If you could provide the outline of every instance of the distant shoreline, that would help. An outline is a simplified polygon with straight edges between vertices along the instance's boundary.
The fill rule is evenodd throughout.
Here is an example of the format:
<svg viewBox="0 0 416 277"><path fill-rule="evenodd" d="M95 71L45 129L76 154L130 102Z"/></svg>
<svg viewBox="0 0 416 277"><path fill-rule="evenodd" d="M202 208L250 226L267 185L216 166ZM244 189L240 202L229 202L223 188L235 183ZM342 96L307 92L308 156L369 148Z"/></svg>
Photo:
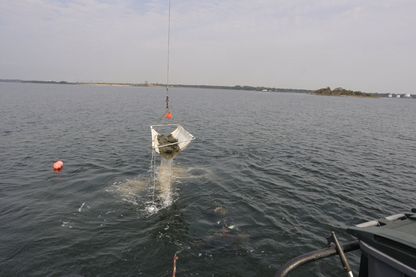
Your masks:
<svg viewBox="0 0 416 277"><path fill-rule="evenodd" d="M17 83L49 84L64 85L85 85L121 87L166 87L166 84L156 83L123 83L101 82L80 82L58 81L29 80L13 79L0 79L0 82ZM264 92L282 92L305 93L312 93L313 90L300 89L278 88L267 87L259 86L243 86L239 85L231 86L207 85L198 85L176 84L170 84L169 87L178 88L191 88L212 89L235 90L257 91Z"/></svg>
<svg viewBox="0 0 416 277"><path fill-rule="evenodd" d="M327 96L348 96L366 98L383 97L377 94L365 93L366 92L348 90L343 88L336 88L332 90L331 90L330 86L326 88L322 88L317 90L313 92L314 95Z"/></svg>
<svg viewBox="0 0 416 277"><path fill-rule="evenodd" d="M330 87L316 90L284 88L279 88L259 86L243 86L239 85L231 86L209 85L198 85L176 84L170 84L169 87L176 88L187 88L210 89L233 90L253 91L264 92L279 92L300 93L325 96L344 96L370 98L391 97L392 94L384 93L369 93L358 91L354 91L338 88L331 91ZM84 85L118 87L166 87L166 84L158 83L124 83L102 82L80 82L58 81L48 80L50 81L38 80L5 79L0 79L0 83L21 83L44 84L67 85ZM400 94L396 93L394 96L400 95L406 98L405 94ZM416 95L411 95L407 98L416 98Z"/></svg>

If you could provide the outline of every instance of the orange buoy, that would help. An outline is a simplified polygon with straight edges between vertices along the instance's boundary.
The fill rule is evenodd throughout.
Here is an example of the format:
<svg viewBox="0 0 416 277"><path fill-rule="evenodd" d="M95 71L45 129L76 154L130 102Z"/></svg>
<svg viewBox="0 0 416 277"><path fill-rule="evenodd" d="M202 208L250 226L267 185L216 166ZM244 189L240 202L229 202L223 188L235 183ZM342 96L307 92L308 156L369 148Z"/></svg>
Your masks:
<svg viewBox="0 0 416 277"><path fill-rule="evenodd" d="M63 169L63 161L59 160L60 161L56 161L53 165L53 169L56 171L59 171Z"/></svg>
<svg viewBox="0 0 416 277"><path fill-rule="evenodd" d="M166 118L170 120L173 119L173 114L170 112L168 112L165 116Z"/></svg>

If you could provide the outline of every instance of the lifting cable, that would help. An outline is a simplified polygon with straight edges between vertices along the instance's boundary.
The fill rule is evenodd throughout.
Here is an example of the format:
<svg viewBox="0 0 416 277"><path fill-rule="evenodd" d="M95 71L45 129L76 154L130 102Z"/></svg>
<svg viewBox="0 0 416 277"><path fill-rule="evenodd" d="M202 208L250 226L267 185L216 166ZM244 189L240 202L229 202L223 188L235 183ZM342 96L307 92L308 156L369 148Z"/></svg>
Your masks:
<svg viewBox="0 0 416 277"><path fill-rule="evenodd" d="M170 39L171 19L171 0L169 0L168 17L168 28L167 47L167 60L166 79L166 113L169 113L169 84L170 64Z"/></svg>

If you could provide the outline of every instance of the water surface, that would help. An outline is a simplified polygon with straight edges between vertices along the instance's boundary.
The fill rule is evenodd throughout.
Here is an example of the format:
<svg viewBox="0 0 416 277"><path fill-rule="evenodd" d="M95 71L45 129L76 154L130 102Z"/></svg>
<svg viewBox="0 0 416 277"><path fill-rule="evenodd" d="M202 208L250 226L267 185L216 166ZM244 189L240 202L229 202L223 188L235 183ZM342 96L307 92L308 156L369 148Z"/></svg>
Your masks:
<svg viewBox="0 0 416 277"><path fill-rule="evenodd" d="M343 240L351 238L342 231L344 227L374 218L405 211L415 206L416 188L416 101L400 99L378 99L314 96L305 94L189 89L171 89L171 103L176 119L198 138L173 164L172 204L154 214L146 210L151 158L150 125L158 122L164 107L164 90L157 88L105 87L66 85L0 84L0 276L171 276L173 255L178 252L177 276L272 276L278 267L291 257L325 246L325 239L333 229ZM338 259L332 258L304 268L292 276L324 276L339 276L343 274ZM61 158L65 164L63 172L57 174L52 171L52 162ZM353 263L357 265L357 256L352 256Z"/></svg>

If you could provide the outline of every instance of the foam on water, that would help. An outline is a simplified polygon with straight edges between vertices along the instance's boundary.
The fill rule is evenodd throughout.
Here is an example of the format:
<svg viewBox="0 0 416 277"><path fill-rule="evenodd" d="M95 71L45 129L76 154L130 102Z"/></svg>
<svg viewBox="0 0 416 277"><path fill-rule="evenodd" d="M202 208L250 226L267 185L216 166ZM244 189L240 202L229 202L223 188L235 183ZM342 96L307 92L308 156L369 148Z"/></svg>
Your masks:
<svg viewBox="0 0 416 277"><path fill-rule="evenodd" d="M146 215L152 215L157 213L162 209L169 207L175 202L176 193L175 186L181 183L182 180L212 178L213 174L211 171L202 167L184 167L179 165L175 165L173 160L169 160L161 158L159 165L151 168L150 170L152 174L150 178L147 176L139 176L133 179L128 179L124 181L114 183L105 191L115 193L123 201L136 206L143 206L143 210Z"/></svg>
<svg viewBox="0 0 416 277"><path fill-rule="evenodd" d="M159 187L159 194L162 204L163 207L167 207L171 205L173 201L172 183L173 179L173 175L172 168L173 160L169 160L161 158L161 163L159 169L158 179Z"/></svg>
<svg viewBox="0 0 416 277"><path fill-rule="evenodd" d="M126 181L122 182L115 182L110 188L106 189L107 192L111 192L117 194L124 201L134 205L139 205L139 198L143 193L146 189L149 183L146 179L138 177L139 178L131 179L127 179Z"/></svg>
<svg viewBox="0 0 416 277"><path fill-rule="evenodd" d="M176 165L172 165L172 172L175 179L175 180L188 179L201 179L205 178L209 179L213 179L214 175L212 171L208 169L201 167L187 167L187 168L180 166Z"/></svg>

